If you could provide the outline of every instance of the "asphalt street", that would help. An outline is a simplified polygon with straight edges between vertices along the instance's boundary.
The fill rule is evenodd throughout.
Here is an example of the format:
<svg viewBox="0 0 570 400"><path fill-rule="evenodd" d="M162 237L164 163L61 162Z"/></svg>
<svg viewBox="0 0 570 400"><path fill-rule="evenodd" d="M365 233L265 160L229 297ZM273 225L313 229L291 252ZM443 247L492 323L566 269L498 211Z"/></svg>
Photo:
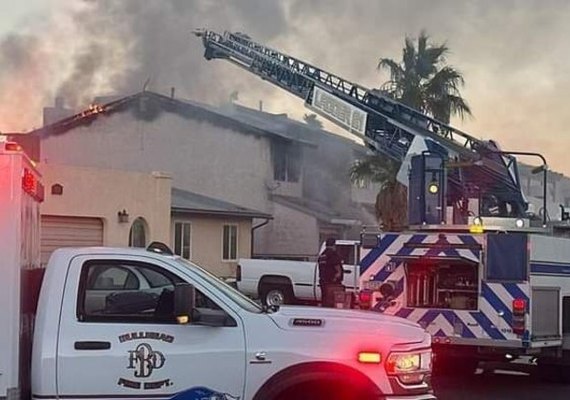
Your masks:
<svg viewBox="0 0 570 400"><path fill-rule="evenodd" d="M536 369L529 369L528 373L515 372L503 370L489 370L483 371L479 370L473 375L462 379L441 377L434 379L433 385L438 400L478 400L482 399L497 400L507 399L526 400L563 400L570 399L570 384L563 384L547 383L538 378Z"/></svg>

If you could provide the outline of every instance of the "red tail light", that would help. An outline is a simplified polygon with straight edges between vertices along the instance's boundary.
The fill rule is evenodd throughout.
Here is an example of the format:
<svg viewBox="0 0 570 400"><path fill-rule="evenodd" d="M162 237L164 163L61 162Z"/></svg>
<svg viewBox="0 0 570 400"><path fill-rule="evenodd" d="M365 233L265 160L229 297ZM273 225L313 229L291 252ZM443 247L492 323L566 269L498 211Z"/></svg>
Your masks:
<svg viewBox="0 0 570 400"><path fill-rule="evenodd" d="M361 309L368 309L371 307L372 299L372 292L368 290L363 290L359 292L359 305Z"/></svg>
<svg viewBox="0 0 570 400"><path fill-rule="evenodd" d="M524 313L526 310L526 301L523 299L515 299L512 304L513 312L520 312Z"/></svg>
<svg viewBox="0 0 570 400"><path fill-rule="evenodd" d="M523 335L525 331L526 320L527 304L526 300L522 299L514 299L512 303L512 325L513 333L519 335Z"/></svg>
<svg viewBox="0 0 570 400"><path fill-rule="evenodd" d="M14 142L7 142L5 145L5 150L8 151L13 151L17 152L22 151L22 148L18 143Z"/></svg>
<svg viewBox="0 0 570 400"><path fill-rule="evenodd" d="M241 266L239 265L237 265L236 272L236 281L241 281L242 274L241 270Z"/></svg>

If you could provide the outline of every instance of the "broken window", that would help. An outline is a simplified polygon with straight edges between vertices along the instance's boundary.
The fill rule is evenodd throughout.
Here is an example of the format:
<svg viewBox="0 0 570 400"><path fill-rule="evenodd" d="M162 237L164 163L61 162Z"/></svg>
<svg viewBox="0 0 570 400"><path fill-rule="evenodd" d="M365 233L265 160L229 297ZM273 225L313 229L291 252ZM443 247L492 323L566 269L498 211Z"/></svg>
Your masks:
<svg viewBox="0 0 570 400"><path fill-rule="evenodd" d="M274 180L284 182L298 182L300 177L301 148L299 146L289 142L279 141L273 141L271 147L271 152L273 164Z"/></svg>

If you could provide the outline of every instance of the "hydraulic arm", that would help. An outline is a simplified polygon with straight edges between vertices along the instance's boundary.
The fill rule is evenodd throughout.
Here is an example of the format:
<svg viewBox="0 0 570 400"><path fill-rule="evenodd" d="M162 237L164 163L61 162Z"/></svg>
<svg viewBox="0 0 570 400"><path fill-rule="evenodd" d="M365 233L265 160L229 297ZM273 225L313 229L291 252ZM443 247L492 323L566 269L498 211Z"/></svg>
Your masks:
<svg viewBox="0 0 570 400"><path fill-rule="evenodd" d="M401 163L413 148L414 137L423 139L429 151L438 153L444 157L447 171L448 203L464 202L470 198L479 198L481 215L512 216L521 217L526 214L527 205L521 190L516 161L513 157L501 153L495 142L480 140L405 105L385 95L378 90L371 90L288 55L255 42L245 34L226 32L222 34L206 30L196 30L195 34L203 39L206 60L219 58L229 61L303 99L307 106L364 140L368 147Z"/></svg>

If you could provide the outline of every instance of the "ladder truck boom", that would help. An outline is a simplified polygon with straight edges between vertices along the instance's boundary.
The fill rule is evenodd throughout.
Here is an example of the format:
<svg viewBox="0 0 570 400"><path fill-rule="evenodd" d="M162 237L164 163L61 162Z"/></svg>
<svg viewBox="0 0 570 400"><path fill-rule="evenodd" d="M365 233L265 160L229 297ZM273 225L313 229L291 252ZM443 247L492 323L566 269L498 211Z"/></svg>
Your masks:
<svg viewBox="0 0 570 400"><path fill-rule="evenodd" d="M202 39L205 50L204 56L207 60L216 59L226 60L303 99L307 106L363 140L373 151L381 153L398 162L402 162L413 149L414 138L424 139L429 150L443 155L450 165L457 165L446 173L450 197L455 201L476 197L482 201L481 215L488 215L485 206L499 208L500 216L523 217L526 213L527 204L521 189L515 157L502 154L494 142L480 140L403 104L374 89L370 90L289 55L256 42L243 33L226 32L222 34L207 30L195 30L195 34Z"/></svg>

